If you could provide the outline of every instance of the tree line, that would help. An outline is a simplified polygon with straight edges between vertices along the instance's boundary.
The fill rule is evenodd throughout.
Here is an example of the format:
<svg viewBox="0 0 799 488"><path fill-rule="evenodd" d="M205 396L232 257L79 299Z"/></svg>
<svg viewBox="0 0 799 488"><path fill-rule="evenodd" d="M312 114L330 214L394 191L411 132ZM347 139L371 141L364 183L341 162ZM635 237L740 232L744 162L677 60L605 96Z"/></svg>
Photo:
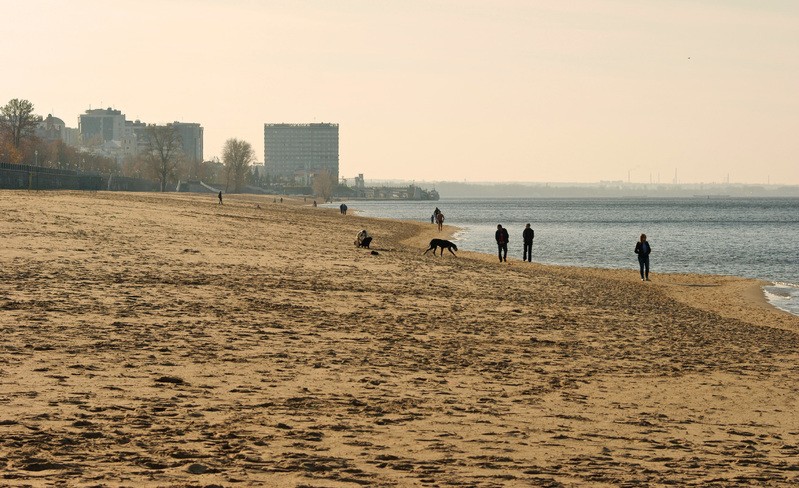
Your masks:
<svg viewBox="0 0 799 488"><path fill-rule="evenodd" d="M43 167L87 171L156 180L162 192L181 179L195 179L225 184L225 191L237 193L253 178L250 167L255 160L255 154L250 143L234 138L228 139L223 146L222 161L193 161L185 156L179 132L176 127L169 125L148 125L145 130L146 140L138 154L124 158L120 161L71 146L60 140L46 140L36 136L36 129L44 119L35 113L34 105L30 101L15 98L0 108L0 162L34 165Z"/></svg>

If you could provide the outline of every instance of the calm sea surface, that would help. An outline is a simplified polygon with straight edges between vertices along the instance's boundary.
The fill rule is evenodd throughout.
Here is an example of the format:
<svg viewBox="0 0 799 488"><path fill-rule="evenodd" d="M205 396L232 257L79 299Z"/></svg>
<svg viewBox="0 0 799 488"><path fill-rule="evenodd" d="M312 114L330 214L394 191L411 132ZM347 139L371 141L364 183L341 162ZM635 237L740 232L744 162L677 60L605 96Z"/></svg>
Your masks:
<svg viewBox="0 0 799 488"><path fill-rule="evenodd" d="M494 232L498 223L510 232L509 255L522 259L522 231L526 223L530 223L535 232L533 260L541 263L604 268L628 268L637 273L637 259L633 249L640 234L645 232L652 247L651 273L692 273L733 275L763 279L775 283L765 289L769 301L781 308L799 315L799 199L680 198L670 199L443 199L437 202L354 201L346 202L349 208L367 216L429 222L436 205L445 214L445 223L461 228L455 239L460 249L496 254Z"/></svg>

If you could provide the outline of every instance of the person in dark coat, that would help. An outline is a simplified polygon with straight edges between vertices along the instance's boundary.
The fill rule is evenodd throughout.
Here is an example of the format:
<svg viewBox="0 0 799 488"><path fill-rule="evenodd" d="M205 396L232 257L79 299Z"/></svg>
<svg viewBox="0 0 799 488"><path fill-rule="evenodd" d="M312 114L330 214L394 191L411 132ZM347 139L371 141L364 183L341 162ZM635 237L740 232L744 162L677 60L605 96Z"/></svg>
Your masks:
<svg viewBox="0 0 799 488"><path fill-rule="evenodd" d="M534 232L532 228L530 223L527 223L522 235L523 239L524 248L523 255L523 261L525 260L531 263L532 253L532 249L534 236Z"/></svg>
<svg viewBox="0 0 799 488"><path fill-rule="evenodd" d="M638 256L640 270L640 274L642 281L649 281L649 255L651 251L651 247L647 240L647 236L642 233L639 240L636 244L634 251Z"/></svg>
<svg viewBox="0 0 799 488"><path fill-rule="evenodd" d="M222 191L219 191L218 196L219 203L220 205L224 202L223 201Z"/></svg>
<svg viewBox="0 0 799 488"><path fill-rule="evenodd" d="M500 262L507 261L507 247L509 239L509 235L507 230L498 224L497 226L497 230L495 233L495 237L498 247L498 254Z"/></svg>

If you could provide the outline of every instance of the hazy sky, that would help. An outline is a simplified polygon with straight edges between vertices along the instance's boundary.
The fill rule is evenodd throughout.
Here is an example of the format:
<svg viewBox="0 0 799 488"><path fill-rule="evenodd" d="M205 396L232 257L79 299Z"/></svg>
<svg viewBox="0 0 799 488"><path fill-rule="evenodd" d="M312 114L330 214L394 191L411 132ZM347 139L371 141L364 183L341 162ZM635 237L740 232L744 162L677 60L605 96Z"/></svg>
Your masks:
<svg viewBox="0 0 799 488"><path fill-rule="evenodd" d="M601 180L662 181L695 182L737 182L799 184L799 1L793 0L481 0L228 0L0 1L4 18L1 51L0 104L17 97L31 100L41 116L51 112L76 128L78 115L89 108L112 107L148 123L199 122L205 127L205 157L220 155L224 140L234 137L249 141L262 161L264 122L339 122L341 175L425 180L594 182Z"/></svg>

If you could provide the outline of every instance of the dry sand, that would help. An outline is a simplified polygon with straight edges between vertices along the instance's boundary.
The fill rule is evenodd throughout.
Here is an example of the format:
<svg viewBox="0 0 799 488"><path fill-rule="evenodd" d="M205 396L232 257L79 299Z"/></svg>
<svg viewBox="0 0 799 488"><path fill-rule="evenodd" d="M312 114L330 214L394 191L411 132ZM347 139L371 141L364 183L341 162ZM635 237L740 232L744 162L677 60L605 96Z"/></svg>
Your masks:
<svg viewBox="0 0 799 488"><path fill-rule="evenodd" d="M0 266L0 486L545 486L748 485L786 486L799 484L799 319L765 305L757 282L733 277L653 274L653 282L641 283L634 261L626 271L551 267L517 261L502 266L489 256L460 252L458 257L421 255L429 238L439 235L431 225L372 220L303 205L302 199L274 205L271 198L227 196L221 207L212 195L39 192L0 192ZM370 229L378 256L352 245L360 228Z"/></svg>

